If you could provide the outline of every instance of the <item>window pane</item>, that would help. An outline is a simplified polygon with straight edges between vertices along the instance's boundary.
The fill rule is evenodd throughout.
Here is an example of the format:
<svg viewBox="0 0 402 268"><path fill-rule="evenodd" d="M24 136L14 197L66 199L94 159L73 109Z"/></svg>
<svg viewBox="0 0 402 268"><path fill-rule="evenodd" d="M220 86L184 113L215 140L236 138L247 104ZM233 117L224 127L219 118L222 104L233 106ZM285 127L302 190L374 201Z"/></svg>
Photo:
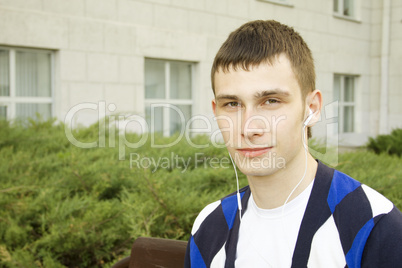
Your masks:
<svg viewBox="0 0 402 268"><path fill-rule="evenodd" d="M149 99L152 98L157 98L161 99L165 98L165 61L149 60L145 60L145 98Z"/></svg>
<svg viewBox="0 0 402 268"><path fill-rule="evenodd" d="M152 106L148 105L146 107L146 121L148 125L148 128L150 132L159 132L163 133L163 107L152 107L153 111L151 111L151 107Z"/></svg>
<svg viewBox="0 0 402 268"><path fill-rule="evenodd" d="M177 107L179 111L173 110L175 109L170 109L170 135L171 135L177 132L181 132L185 127L186 126L186 122L190 119L191 115L191 105L175 105L175 107ZM184 123L183 121L184 118Z"/></svg>
<svg viewBox="0 0 402 268"><path fill-rule="evenodd" d="M9 51L5 50L0 50L0 96L8 96L10 95L9 86Z"/></svg>
<svg viewBox="0 0 402 268"><path fill-rule="evenodd" d="M0 106L0 119L7 119L7 106Z"/></svg>
<svg viewBox="0 0 402 268"><path fill-rule="evenodd" d="M188 63L183 63L172 62L170 65L170 98L175 99L191 99L191 72L192 66Z"/></svg>
<svg viewBox="0 0 402 268"><path fill-rule="evenodd" d="M334 78L333 96L333 99L336 100L340 100L340 93L341 81L341 77L339 75L335 75Z"/></svg>
<svg viewBox="0 0 402 268"><path fill-rule="evenodd" d="M344 82L344 101L347 102L353 102L354 100L354 78L352 77L345 77Z"/></svg>
<svg viewBox="0 0 402 268"><path fill-rule="evenodd" d="M339 13L339 4L338 0L334 0L333 3L333 11L337 13L338 11Z"/></svg>
<svg viewBox="0 0 402 268"><path fill-rule="evenodd" d="M353 0L343 0L343 15L347 16L351 16L355 15L352 13L354 13L353 6Z"/></svg>
<svg viewBox="0 0 402 268"><path fill-rule="evenodd" d="M352 106L345 106L344 109L344 113L343 128L343 132L353 132L354 130L354 107Z"/></svg>
<svg viewBox="0 0 402 268"><path fill-rule="evenodd" d="M51 118L51 104L43 103L17 103L16 106L16 117L24 119L29 118L36 118L36 114L38 113L44 120Z"/></svg>
<svg viewBox="0 0 402 268"><path fill-rule="evenodd" d="M51 97L51 59L50 54L29 52L24 52L20 51L16 53L16 95L19 96L46 97Z"/></svg>

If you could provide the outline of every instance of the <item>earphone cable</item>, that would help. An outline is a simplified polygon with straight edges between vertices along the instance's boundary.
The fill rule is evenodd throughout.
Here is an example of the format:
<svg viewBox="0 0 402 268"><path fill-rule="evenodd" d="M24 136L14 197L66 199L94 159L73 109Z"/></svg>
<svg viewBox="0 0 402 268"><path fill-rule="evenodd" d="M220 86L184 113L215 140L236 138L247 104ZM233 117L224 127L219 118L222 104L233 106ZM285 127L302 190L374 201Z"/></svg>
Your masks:
<svg viewBox="0 0 402 268"><path fill-rule="evenodd" d="M287 236L287 234L284 228L283 218L285 207L293 193L300 185L303 181L307 173L308 161L307 150L308 152L308 146L306 140L305 129L307 125L304 122L303 126L302 137L302 141L305 153L305 168L304 173L300 180L299 181L287 197L282 207L281 214L282 227L282 231L285 236ZM229 151L229 156L230 158L235 171L236 180L237 184L237 197L239 216L240 224L242 220L242 209L240 193L239 188L239 182L236 165L235 164L230 152ZM264 256L260 254L260 252L254 246L250 238L246 235L248 240L251 245L270 267L272 267L268 260L266 260ZM289 244L288 245L288 253L290 257L290 262L289 267L291 266L292 260L292 250Z"/></svg>

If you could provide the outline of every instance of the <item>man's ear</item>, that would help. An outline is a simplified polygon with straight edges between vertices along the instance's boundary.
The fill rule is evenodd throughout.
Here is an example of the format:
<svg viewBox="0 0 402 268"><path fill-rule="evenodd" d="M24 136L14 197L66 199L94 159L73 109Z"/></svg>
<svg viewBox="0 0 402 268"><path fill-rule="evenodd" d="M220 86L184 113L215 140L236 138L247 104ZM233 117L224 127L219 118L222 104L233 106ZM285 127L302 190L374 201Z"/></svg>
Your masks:
<svg viewBox="0 0 402 268"><path fill-rule="evenodd" d="M316 89L308 95L308 108L310 108L314 115L313 116L309 122L308 125L310 127L316 124L320 117L322 105L322 95L320 90Z"/></svg>
<svg viewBox="0 0 402 268"><path fill-rule="evenodd" d="M216 103L215 99L212 99L212 107L214 115L216 116Z"/></svg>

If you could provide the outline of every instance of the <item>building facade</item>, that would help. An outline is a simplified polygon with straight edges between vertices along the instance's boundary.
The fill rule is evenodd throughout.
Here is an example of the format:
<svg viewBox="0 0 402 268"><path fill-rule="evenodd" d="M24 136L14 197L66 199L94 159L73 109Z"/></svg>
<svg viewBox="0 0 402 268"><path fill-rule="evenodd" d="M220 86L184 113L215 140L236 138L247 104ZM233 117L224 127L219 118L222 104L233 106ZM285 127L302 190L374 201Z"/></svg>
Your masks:
<svg viewBox="0 0 402 268"><path fill-rule="evenodd" d="M368 137L390 132L394 128L402 127L402 2L398 0L68 0L0 0L0 116L9 119L34 116L37 112L45 118L54 117L73 126L91 124L105 116L118 115L127 122L119 126L140 131L157 131L168 135L181 130L186 126L199 132L213 132L216 128L210 104L213 96L210 84L210 69L215 54L229 33L247 21L258 19L274 19L294 27L304 38L312 50L316 65L317 79L317 88L323 92L324 106L321 120L313 129L313 135L346 146L356 146L364 144Z"/></svg>

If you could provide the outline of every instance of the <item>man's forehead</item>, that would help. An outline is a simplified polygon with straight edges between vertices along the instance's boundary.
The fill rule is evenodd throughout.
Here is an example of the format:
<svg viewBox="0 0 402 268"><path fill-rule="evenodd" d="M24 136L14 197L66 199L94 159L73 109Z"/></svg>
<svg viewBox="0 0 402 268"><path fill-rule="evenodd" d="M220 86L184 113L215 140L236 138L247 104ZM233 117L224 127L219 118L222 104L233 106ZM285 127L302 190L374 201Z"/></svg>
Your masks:
<svg viewBox="0 0 402 268"><path fill-rule="evenodd" d="M288 97L292 95L298 95L300 92L300 88L292 69L285 64L284 66L260 66L248 71L244 70L233 70L225 72L220 72L215 75L215 95L216 99L220 99L224 96L232 95L232 96L236 95L244 97L256 99L272 95L280 95Z"/></svg>

